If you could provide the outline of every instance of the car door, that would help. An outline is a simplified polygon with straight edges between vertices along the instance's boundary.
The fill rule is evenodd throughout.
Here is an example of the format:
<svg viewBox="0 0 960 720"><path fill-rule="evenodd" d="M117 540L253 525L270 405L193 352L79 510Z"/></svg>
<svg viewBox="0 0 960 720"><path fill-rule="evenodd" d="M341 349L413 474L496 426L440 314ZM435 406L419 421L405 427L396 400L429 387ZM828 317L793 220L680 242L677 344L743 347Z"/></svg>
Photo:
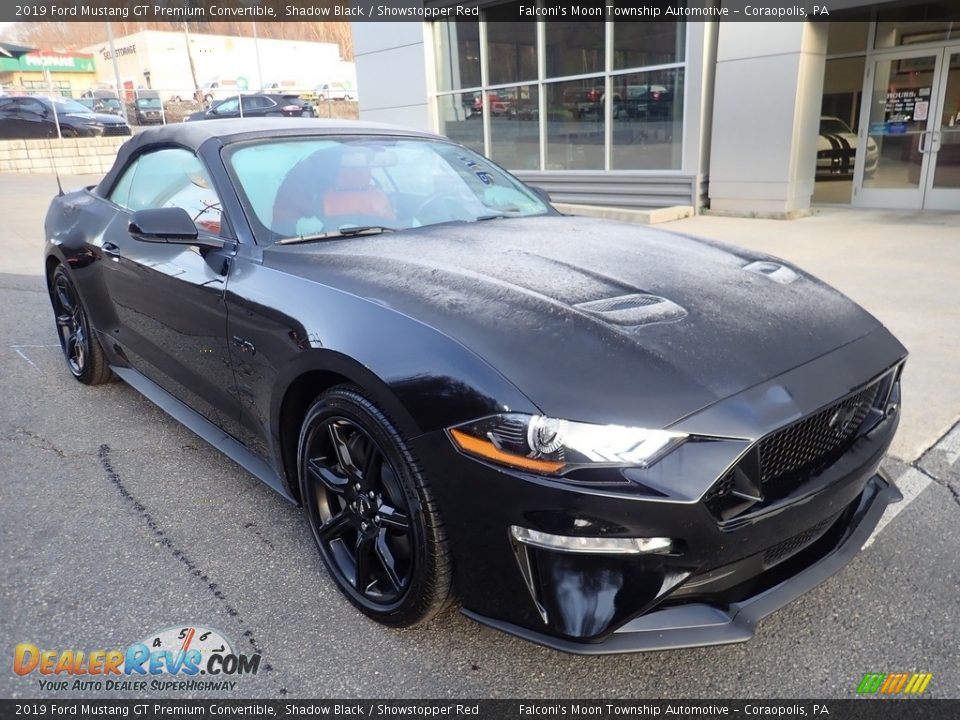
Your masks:
<svg viewBox="0 0 960 720"><path fill-rule="evenodd" d="M240 106L238 98L231 98L221 102L213 107L208 114L209 117L218 119L223 118L234 118L239 117L239 110Z"/></svg>
<svg viewBox="0 0 960 720"><path fill-rule="evenodd" d="M20 98L19 111L22 133L21 137L28 138L39 138L56 137L57 133L53 113L38 100L31 98Z"/></svg>
<svg viewBox="0 0 960 720"><path fill-rule="evenodd" d="M268 98L257 96L241 96L241 105L244 116L259 117L265 116L275 109L279 112L275 102Z"/></svg>
<svg viewBox="0 0 960 720"><path fill-rule="evenodd" d="M131 366L214 423L231 432L240 413L226 335L227 320L224 294L237 244L222 221L220 200L208 172L193 153L181 148L165 148L141 155L123 174L108 197L120 210L102 238L104 282L118 318L112 335ZM201 236L215 236L225 241L223 250L201 250L196 246L140 241L128 231L130 216L137 210L163 207L182 207L191 215Z"/></svg>
<svg viewBox="0 0 960 720"><path fill-rule="evenodd" d="M19 137L18 130L19 119L16 108L17 106L15 98L0 98L0 139L14 139Z"/></svg>

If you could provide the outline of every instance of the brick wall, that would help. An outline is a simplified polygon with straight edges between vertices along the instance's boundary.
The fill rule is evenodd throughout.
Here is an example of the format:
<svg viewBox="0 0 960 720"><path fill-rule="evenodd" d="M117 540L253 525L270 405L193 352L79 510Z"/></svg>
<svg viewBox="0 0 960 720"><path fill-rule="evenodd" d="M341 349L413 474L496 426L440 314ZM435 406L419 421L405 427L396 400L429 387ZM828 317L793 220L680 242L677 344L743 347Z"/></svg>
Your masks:
<svg viewBox="0 0 960 720"><path fill-rule="evenodd" d="M118 148L130 137L99 137L92 138L37 140L8 140L0 141L0 173L53 173L53 161L61 174L106 173L113 164Z"/></svg>

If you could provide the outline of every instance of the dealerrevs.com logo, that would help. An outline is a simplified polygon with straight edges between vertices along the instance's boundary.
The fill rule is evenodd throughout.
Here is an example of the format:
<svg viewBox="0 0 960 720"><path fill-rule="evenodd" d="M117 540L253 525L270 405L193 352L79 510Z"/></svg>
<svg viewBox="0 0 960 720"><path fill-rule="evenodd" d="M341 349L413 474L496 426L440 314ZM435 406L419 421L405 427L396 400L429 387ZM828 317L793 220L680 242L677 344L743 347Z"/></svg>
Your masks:
<svg viewBox="0 0 960 720"><path fill-rule="evenodd" d="M933 676L929 673L893 672L895 673L866 673L855 691L859 694L872 694L893 695L897 694L912 695L924 694Z"/></svg>
<svg viewBox="0 0 960 720"><path fill-rule="evenodd" d="M232 690L237 686L236 676L255 675L259 671L261 659L259 654L248 655L235 653L230 642L217 630L189 625L162 630L124 649L101 650L43 649L32 643L22 643L15 646L13 669L18 676L37 676L38 688L43 691L107 691Z"/></svg>

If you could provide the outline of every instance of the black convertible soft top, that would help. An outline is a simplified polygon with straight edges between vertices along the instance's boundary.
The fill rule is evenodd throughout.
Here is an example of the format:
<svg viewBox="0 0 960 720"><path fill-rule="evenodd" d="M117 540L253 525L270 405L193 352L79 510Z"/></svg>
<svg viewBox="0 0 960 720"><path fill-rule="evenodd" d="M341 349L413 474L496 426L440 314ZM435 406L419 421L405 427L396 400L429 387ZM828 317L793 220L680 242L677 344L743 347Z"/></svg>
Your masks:
<svg viewBox="0 0 960 720"><path fill-rule="evenodd" d="M131 158L152 147L179 146L197 153L207 141L216 141L225 144L258 138L273 137L335 135L383 135L440 138L434 134L382 123L342 120L291 118L238 118L236 119L207 120L166 124L139 132L121 146L114 164L93 192L101 196L106 196Z"/></svg>

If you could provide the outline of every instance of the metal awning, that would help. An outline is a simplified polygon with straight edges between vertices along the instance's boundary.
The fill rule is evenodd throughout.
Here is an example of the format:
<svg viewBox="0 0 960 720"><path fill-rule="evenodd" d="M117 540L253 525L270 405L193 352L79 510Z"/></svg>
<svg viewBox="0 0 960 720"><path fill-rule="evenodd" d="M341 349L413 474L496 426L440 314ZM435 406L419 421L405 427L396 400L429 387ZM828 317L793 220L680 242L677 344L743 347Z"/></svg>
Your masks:
<svg viewBox="0 0 960 720"><path fill-rule="evenodd" d="M35 51L35 48L10 43L0 42L0 56L14 58L18 58L25 54Z"/></svg>

